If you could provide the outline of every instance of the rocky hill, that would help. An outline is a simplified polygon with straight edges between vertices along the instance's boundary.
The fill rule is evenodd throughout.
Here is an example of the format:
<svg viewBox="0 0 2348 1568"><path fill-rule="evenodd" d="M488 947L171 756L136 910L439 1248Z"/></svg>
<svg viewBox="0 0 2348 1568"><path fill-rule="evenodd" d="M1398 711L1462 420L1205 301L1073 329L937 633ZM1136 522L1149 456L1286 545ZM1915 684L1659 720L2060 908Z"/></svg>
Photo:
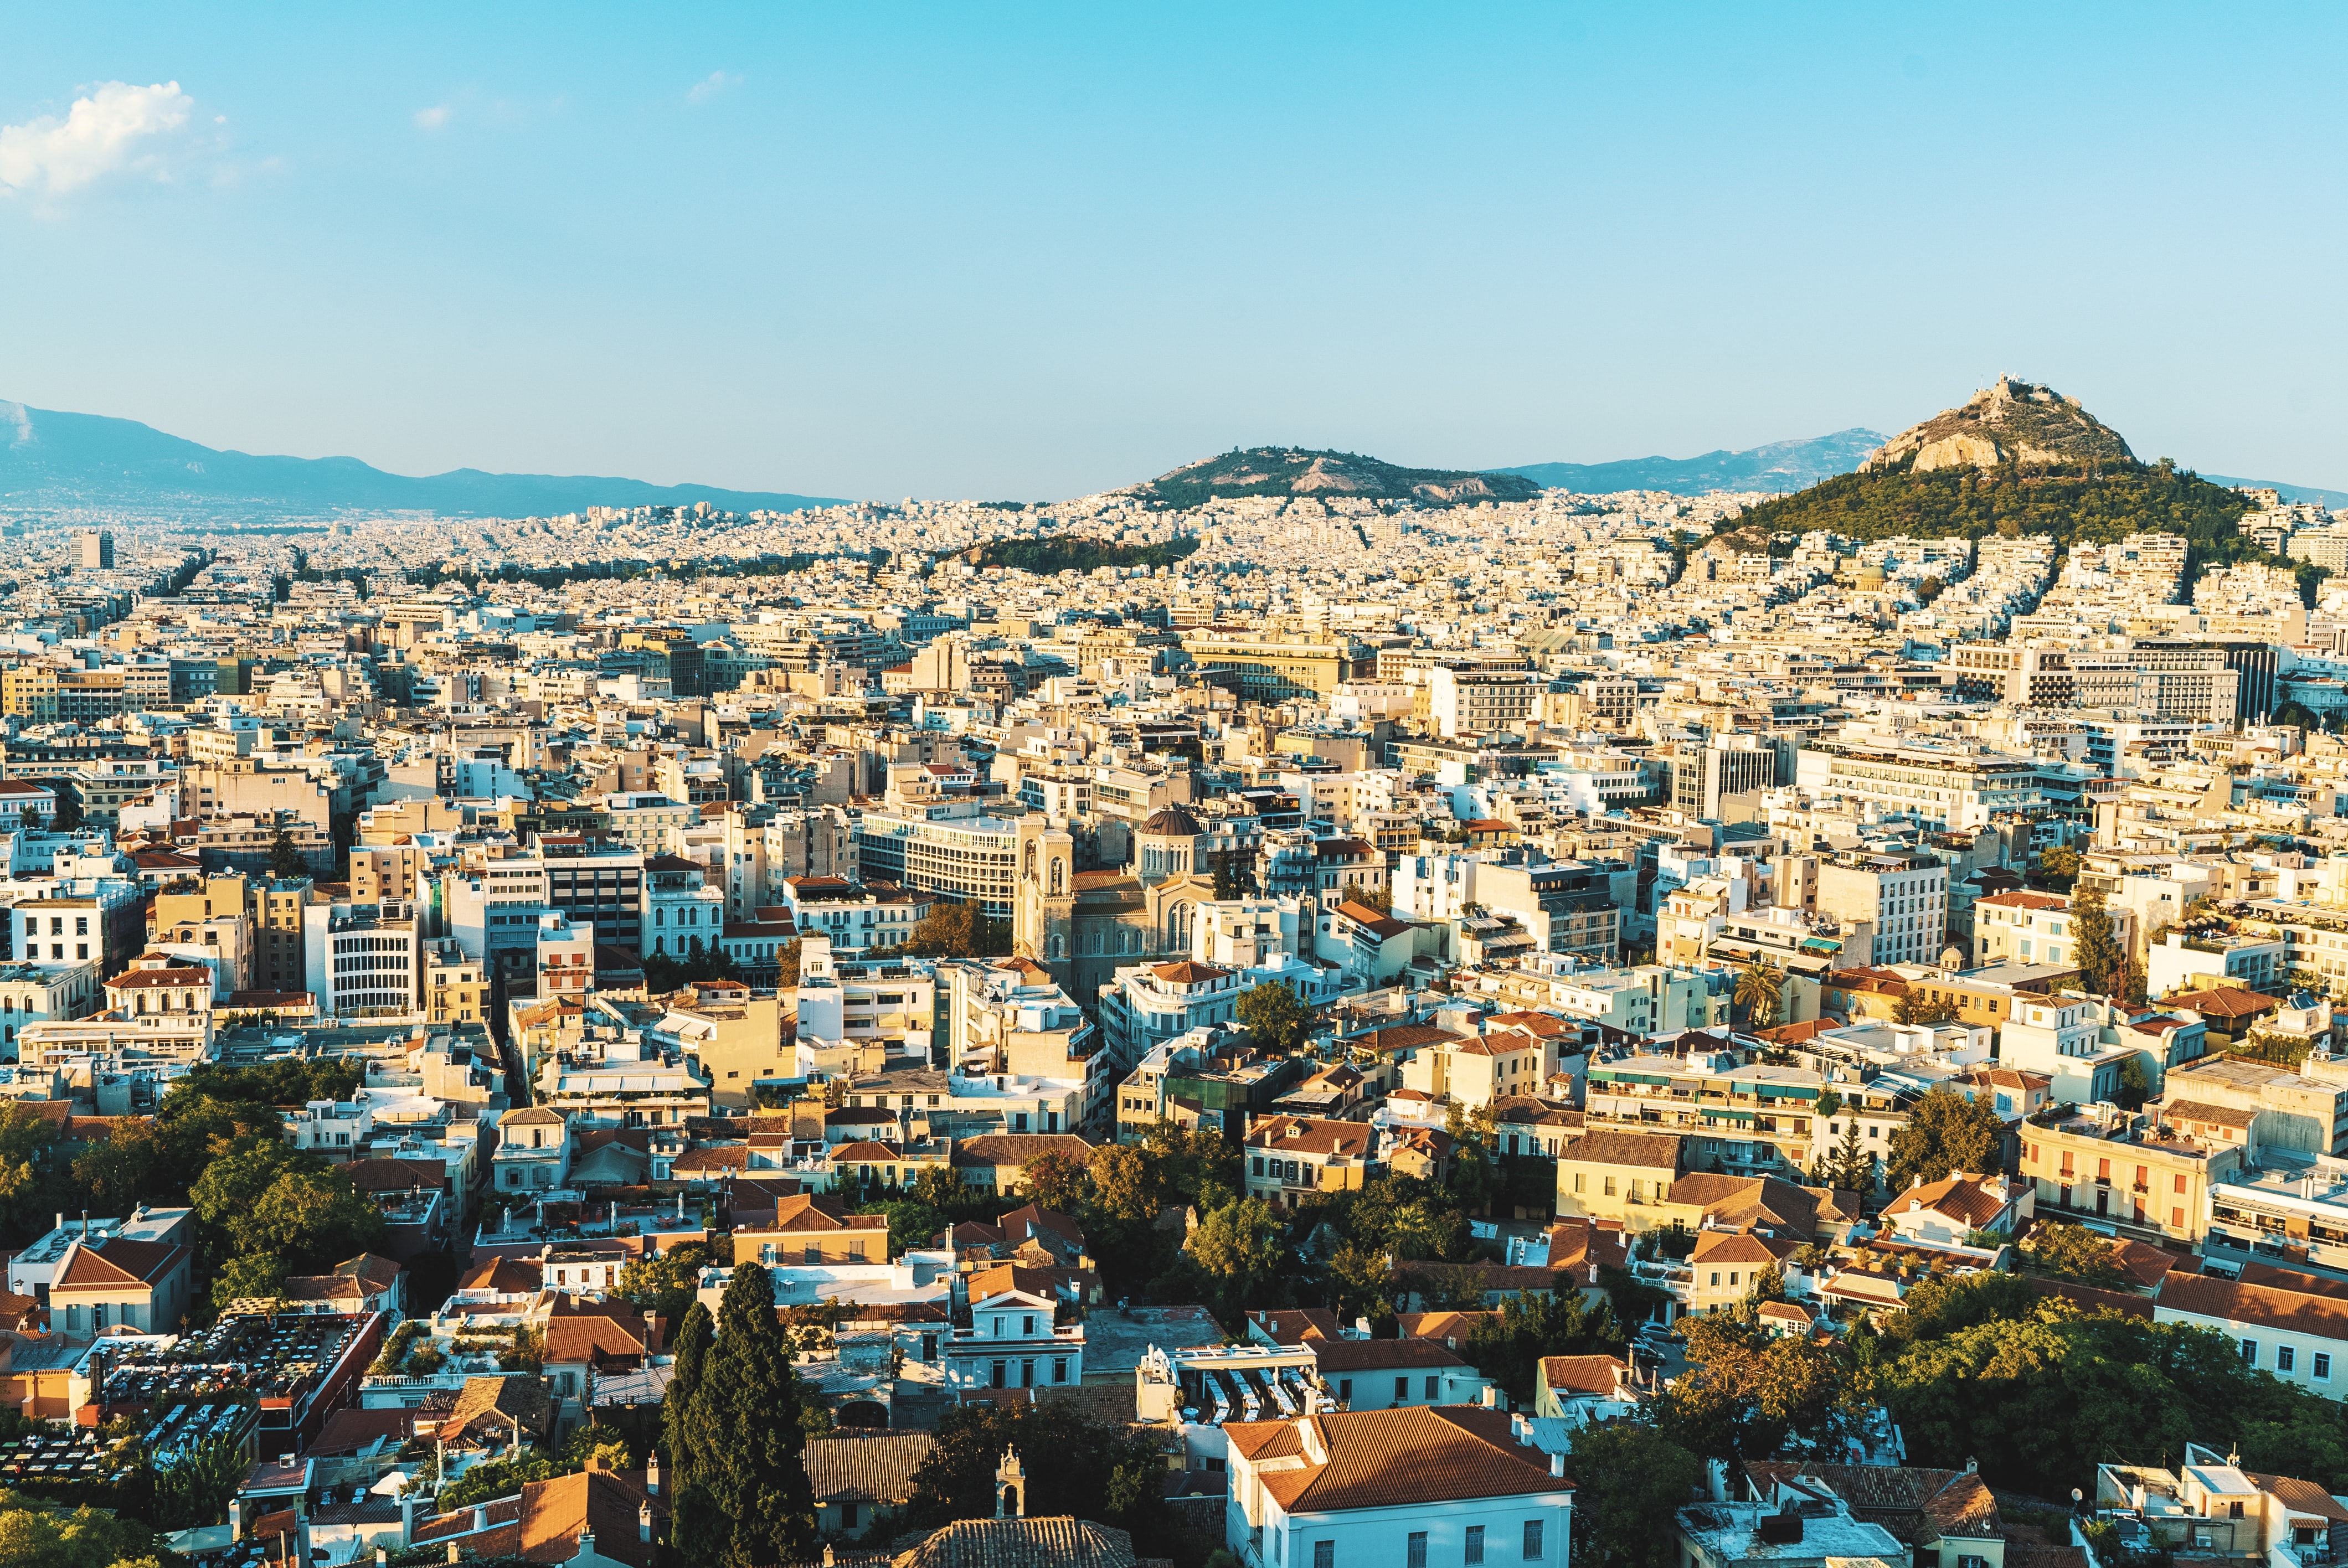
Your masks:
<svg viewBox="0 0 2348 1568"><path fill-rule="evenodd" d="M1909 428L1880 446L1861 466L1863 469L1903 469L1919 474L1944 468L1993 468L2005 464L2036 466L2134 461L2125 439L2086 412L2079 402L2044 386L2001 376L1993 387L1975 393L1968 402Z"/></svg>
<svg viewBox="0 0 2348 1568"><path fill-rule="evenodd" d="M1178 510L1216 500L1256 497L1406 500L1435 507L1530 498L1543 487L1529 477L1503 473L1407 468L1354 454L1292 448L1265 447L1234 451L1185 466L1127 492L1148 506Z"/></svg>

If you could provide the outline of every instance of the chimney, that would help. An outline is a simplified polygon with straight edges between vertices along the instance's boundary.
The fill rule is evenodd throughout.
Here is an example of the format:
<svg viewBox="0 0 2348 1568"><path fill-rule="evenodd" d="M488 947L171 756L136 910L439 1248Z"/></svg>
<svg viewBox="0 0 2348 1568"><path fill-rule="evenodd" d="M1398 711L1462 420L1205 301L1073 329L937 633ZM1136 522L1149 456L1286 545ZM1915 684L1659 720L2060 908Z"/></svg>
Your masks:
<svg viewBox="0 0 2348 1568"><path fill-rule="evenodd" d="M1309 1462L1315 1465L1323 1465L1328 1463L1328 1456L1317 1420L1308 1417L1299 1419L1294 1422L1301 1445Z"/></svg>
<svg viewBox="0 0 2348 1568"><path fill-rule="evenodd" d="M652 1542L654 1517L648 1501L640 1505L638 1516L639 1541L644 1542Z"/></svg>
<svg viewBox="0 0 2348 1568"><path fill-rule="evenodd" d="M661 1491L661 1473L657 1450L654 1449L647 1456L645 1486L648 1494L657 1496Z"/></svg>
<svg viewBox="0 0 2348 1568"><path fill-rule="evenodd" d="M592 1558L594 1554L594 1537L592 1528L582 1528L578 1538L578 1545L573 1561Z"/></svg>
<svg viewBox="0 0 2348 1568"><path fill-rule="evenodd" d="M400 1500L401 1520L400 1543L404 1549L412 1544L414 1532L417 1506L418 1499L416 1493L411 1492L402 1496ZM235 1511L232 1511L232 1519L237 1517Z"/></svg>
<svg viewBox="0 0 2348 1568"><path fill-rule="evenodd" d="M1550 1457L1550 1474L1554 1479L1562 1479L1564 1475L1564 1454L1560 1452L1552 1452Z"/></svg>
<svg viewBox="0 0 2348 1568"><path fill-rule="evenodd" d="M1497 1409L1498 1390L1496 1386L1488 1384L1480 1392L1480 1402L1485 1409Z"/></svg>
<svg viewBox="0 0 2348 1568"><path fill-rule="evenodd" d="M474 1532L485 1532L489 1527L489 1511L486 1503L477 1503L472 1512L472 1528Z"/></svg>

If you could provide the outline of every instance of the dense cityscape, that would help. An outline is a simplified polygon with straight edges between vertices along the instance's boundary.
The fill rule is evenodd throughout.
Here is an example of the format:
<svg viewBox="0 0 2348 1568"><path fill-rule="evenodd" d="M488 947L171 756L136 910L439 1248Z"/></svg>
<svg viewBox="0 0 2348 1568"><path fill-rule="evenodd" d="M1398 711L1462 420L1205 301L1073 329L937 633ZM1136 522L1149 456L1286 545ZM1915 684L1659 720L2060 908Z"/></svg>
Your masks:
<svg viewBox="0 0 2348 1568"><path fill-rule="evenodd" d="M0 1056L9 1528L59 1562L1091 1564L1819 1563L2098 1568L2190 1557L2327 1565L2347 1483L2348 1059L2332 999L2348 991L2348 521L2271 490L2193 486L2197 535L2130 525L1840 532L1787 520L1846 492L1582 495L1410 472L1378 494L1366 459L1268 451L1076 502L606 507L521 519L16 509L0 666ZM2137 462L2080 412L2098 452L1933 446L1942 423L2076 406L2011 380L1888 446L1857 493Z"/></svg>

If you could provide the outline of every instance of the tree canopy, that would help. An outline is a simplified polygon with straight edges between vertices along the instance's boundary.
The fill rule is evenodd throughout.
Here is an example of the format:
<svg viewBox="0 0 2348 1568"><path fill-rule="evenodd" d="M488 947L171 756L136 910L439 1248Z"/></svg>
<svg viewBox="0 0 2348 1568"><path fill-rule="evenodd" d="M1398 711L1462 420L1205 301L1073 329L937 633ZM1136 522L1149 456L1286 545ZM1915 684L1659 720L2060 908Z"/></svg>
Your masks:
<svg viewBox="0 0 2348 1568"><path fill-rule="evenodd" d="M806 1440L791 1339L777 1318L772 1278L757 1263L737 1262L720 1304L715 1341L698 1353L682 1401L675 1385L688 1382L682 1344L675 1379L664 1402L679 1405L675 1421L664 1420L672 1441L686 1431L690 1452L674 1511L675 1541L687 1562L737 1564L802 1561L815 1541L815 1503L801 1457ZM685 1331L697 1341L701 1331L688 1312Z"/></svg>
<svg viewBox="0 0 2348 1568"><path fill-rule="evenodd" d="M1907 1123L1893 1133L1886 1163L1886 1183L1896 1192L1917 1182L1936 1183L1956 1171L1983 1173L1998 1170L2005 1123L1985 1102L1969 1101L1946 1087L1936 1087L1920 1098L1909 1111Z"/></svg>

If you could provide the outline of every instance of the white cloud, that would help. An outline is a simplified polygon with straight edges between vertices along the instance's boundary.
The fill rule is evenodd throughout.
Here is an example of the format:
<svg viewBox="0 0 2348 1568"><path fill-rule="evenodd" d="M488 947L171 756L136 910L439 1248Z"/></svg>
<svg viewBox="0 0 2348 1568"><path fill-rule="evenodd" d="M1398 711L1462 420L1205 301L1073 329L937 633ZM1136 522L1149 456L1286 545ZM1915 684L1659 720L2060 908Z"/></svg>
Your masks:
<svg viewBox="0 0 2348 1568"><path fill-rule="evenodd" d="M110 80L75 100L66 117L45 116L16 125L0 126L0 190L57 195L77 189L114 173L128 171L165 174L159 154L164 140L185 129L193 101L173 82L139 87Z"/></svg>
<svg viewBox="0 0 2348 1568"><path fill-rule="evenodd" d="M689 88L685 96L690 103L698 104L705 102L739 84L742 78L737 75L728 73L723 70L716 70Z"/></svg>
<svg viewBox="0 0 2348 1568"><path fill-rule="evenodd" d="M414 113L414 122L418 128L429 131L437 131L448 125L452 117L453 111L449 105L442 104L419 109Z"/></svg>

